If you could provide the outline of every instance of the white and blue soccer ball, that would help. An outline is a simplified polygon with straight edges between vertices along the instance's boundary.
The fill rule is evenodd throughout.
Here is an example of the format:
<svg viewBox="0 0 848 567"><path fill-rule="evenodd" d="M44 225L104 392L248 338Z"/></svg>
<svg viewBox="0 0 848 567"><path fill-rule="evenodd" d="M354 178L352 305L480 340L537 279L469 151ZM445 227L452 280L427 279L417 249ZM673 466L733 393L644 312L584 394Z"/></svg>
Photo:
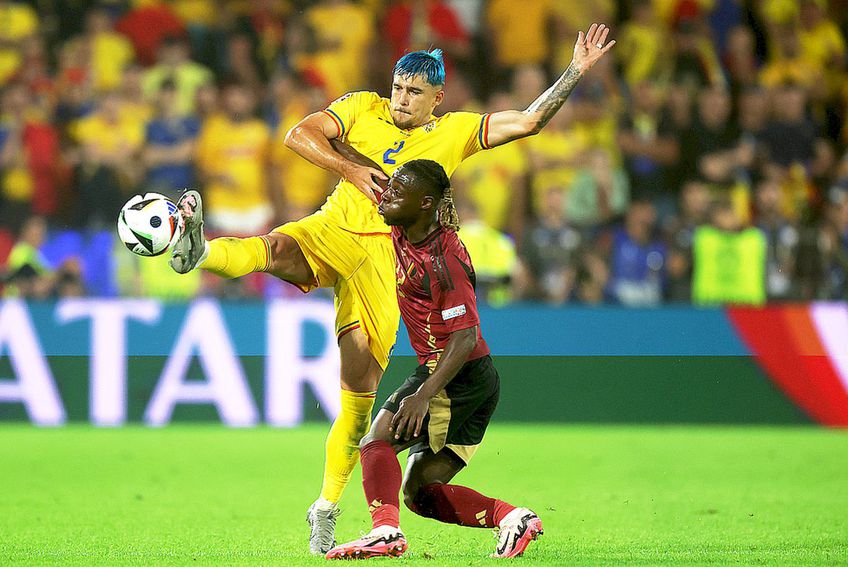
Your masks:
<svg viewBox="0 0 848 567"><path fill-rule="evenodd" d="M147 193L143 195L135 195L123 206L119 214L117 226L120 239L131 252L143 256L156 256L165 252L180 237L182 226L180 214L175 203L163 195L156 193Z"/></svg>

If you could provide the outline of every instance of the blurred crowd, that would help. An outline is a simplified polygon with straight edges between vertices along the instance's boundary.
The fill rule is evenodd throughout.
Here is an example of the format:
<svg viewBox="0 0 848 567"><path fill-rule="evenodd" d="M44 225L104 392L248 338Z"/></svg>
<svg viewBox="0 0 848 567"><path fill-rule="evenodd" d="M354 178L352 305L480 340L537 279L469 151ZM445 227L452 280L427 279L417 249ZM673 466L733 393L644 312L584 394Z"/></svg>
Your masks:
<svg viewBox="0 0 848 567"><path fill-rule="evenodd" d="M848 84L846 77L847 0L602 0L565 2L561 0L198 0L0 1L0 263L4 296L51 298L73 295L144 295L176 300L206 294L238 298L298 295L294 288L260 275L226 283L196 273L180 278L170 272L165 258L141 259L123 250L114 231L118 209L133 194L153 191L176 197L187 186L202 191L210 234L253 235L318 209L337 180L283 147L285 132L301 118L348 91L368 89L388 96L393 62L406 51L436 47L444 49L448 73L445 98L437 113L460 110L491 111L526 108L569 64L577 31L596 21L610 24L617 46L583 79L565 106L539 135L472 156L452 176L465 241L477 269L480 298L498 306L514 301L642 306L676 303L713 304L848 298Z"/></svg>

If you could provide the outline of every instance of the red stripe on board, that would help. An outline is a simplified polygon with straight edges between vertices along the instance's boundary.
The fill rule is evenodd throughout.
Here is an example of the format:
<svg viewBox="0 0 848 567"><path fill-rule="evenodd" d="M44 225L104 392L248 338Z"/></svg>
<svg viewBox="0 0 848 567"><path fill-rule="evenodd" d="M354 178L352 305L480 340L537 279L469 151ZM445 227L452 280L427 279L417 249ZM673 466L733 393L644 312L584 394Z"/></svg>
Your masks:
<svg viewBox="0 0 848 567"><path fill-rule="evenodd" d="M848 426L848 401L839 379L819 339L807 307L781 307L749 308L742 307L728 308L727 313L741 337L773 382L794 402L812 418L822 424L833 426Z"/></svg>

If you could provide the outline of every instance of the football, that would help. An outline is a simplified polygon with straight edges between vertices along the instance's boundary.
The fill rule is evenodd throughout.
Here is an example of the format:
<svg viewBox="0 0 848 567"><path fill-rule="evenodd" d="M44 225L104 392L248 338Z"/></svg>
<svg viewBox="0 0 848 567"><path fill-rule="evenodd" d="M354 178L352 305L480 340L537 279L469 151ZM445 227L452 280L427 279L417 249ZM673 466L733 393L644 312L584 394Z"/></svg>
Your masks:
<svg viewBox="0 0 848 567"><path fill-rule="evenodd" d="M143 256L156 256L166 251L180 237L182 224L180 215L175 203L163 195L156 193L147 193L143 195L135 195L123 206L119 214L117 226L120 239L131 252Z"/></svg>

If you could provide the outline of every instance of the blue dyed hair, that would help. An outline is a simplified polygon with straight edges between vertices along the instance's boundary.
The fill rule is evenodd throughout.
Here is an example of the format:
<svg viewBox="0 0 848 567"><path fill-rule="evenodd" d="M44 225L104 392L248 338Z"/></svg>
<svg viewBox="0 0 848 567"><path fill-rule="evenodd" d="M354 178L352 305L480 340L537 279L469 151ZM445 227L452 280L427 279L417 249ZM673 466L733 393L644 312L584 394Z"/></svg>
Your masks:
<svg viewBox="0 0 848 567"><path fill-rule="evenodd" d="M393 75L409 76L420 75L426 79L427 83L434 86L443 86L445 83L445 68L441 49L434 49L430 51L418 51L409 53L401 57L397 62L394 68Z"/></svg>

